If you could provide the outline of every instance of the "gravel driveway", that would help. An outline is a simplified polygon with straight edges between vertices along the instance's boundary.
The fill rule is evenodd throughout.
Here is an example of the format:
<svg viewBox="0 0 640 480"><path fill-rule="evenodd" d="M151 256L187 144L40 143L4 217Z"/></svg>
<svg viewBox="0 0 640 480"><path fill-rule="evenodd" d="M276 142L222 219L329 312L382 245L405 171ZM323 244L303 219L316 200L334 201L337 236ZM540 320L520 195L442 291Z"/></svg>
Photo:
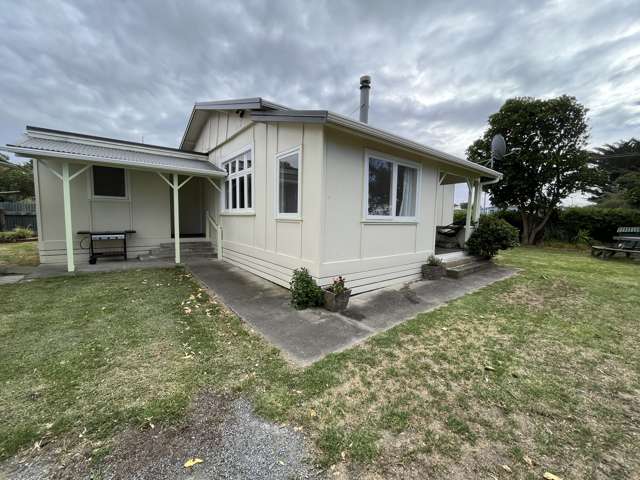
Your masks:
<svg viewBox="0 0 640 480"><path fill-rule="evenodd" d="M101 462L99 472L77 453L66 455L62 461L50 451L43 451L33 458L14 459L0 466L0 479L30 480L56 478L91 478L118 479L123 478L140 480L183 479L197 480L212 479L319 479L323 476L310 462L309 445L303 434L289 427L276 425L257 416L247 400L240 398L233 399L206 392L199 395L184 421L170 427L160 428L130 429L115 437L115 445L110 454ZM198 458L203 462L186 469L183 464L191 458Z"/></svg>

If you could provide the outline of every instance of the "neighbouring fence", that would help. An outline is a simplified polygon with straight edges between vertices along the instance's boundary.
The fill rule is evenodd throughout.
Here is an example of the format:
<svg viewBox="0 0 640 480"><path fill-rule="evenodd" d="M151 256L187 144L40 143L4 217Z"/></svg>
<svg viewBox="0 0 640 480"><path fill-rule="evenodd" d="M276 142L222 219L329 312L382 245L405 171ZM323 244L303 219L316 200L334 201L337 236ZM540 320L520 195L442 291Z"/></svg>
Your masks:
<svg viewBox="0 0 640 480"><path fill-rule="evenodd" d="M35 202L31 201L6 201L4 202L0 202L0 231L10 231L17 227L29 228L36 232L37 232L36 209Z"/></svg>

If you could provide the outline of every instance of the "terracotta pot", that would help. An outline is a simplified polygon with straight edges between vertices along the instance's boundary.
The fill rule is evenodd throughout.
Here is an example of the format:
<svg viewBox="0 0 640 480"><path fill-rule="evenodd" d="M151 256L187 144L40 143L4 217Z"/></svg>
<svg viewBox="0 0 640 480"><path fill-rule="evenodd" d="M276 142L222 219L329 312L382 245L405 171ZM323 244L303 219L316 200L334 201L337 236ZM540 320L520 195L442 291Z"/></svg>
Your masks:
<svg viewBox="0 0 640 480"><path fill-rule="evenodd" d="M351 293L351 289L348 289L342 293L336 294L330 290L324 289L324 306L327 310L335 312L339 312L343 311L347 308L349 300Z"/></svg>
<svg viewBox="0 0 640 480"><path fill-rule="evenodd" d="M433 265L428 265L426 264L422 266L422 278L426 280L435 280L440 278L444 275L445 271L444 266L440 265L435 266Z"/></svg>

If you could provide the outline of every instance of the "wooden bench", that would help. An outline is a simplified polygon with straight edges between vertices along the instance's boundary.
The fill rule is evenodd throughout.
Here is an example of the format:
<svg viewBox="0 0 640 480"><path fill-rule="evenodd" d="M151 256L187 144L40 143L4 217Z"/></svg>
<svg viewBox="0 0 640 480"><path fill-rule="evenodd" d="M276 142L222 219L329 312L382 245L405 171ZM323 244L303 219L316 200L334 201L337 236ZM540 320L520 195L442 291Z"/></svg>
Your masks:
<svg viewBox="0 0 640 480"><path fill-rule="evenodd" d="M613 237L615 243L611 246L592 246L591 251L592 256L607 259L618 253L623 253L628 258L633 254L640 254L640 227L619 227L617 230L617 236Z"/></svg>

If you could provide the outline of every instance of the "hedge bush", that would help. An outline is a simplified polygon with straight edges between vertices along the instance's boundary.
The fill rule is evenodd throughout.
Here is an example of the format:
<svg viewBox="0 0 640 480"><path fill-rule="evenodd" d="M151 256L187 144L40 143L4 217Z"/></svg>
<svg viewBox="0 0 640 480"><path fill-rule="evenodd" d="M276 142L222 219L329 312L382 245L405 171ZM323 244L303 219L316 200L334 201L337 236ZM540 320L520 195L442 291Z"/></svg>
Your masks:
<svg viewBox="0 0 640 480"><path fill-rule="evenodd" d="M518 245L518 230L507 222L493 215L488 215L481 218L478 226L474 231L467 242L467 248L470 254L486 257L492 257L496 255L499 250L512 248Z"/></svg>
<svg viewBox="0 0 640 480"><path fill-rule="evenodd" d="M550 218L545 228L544 240L554 240L562 242L579 243L588 238L593 242L604 243L611 242L616 233L618 227L625 226L640 226L640 210L620 208L604 208L596 206L588 206L584 207L574 207L562 209L554 213ZM522 221L519 211L500 211L486 216L503 219L522 232Z"/></svg>
<svg viewBox="0 0 640 480"><path fill-rule="evenodd" d="M323 301L323 292L309 273L305 267L294 270L290 284L291 301L291 305L295 308L299 310L322 305Z"/></svg>
<svg viewBox="0 0 640 480"><path fill-rule="evenodd" d="M18 227L11 231L0 232L0 242L11 242L15 241L34 237L35 234L33 230L26 228Z"/></svg>

